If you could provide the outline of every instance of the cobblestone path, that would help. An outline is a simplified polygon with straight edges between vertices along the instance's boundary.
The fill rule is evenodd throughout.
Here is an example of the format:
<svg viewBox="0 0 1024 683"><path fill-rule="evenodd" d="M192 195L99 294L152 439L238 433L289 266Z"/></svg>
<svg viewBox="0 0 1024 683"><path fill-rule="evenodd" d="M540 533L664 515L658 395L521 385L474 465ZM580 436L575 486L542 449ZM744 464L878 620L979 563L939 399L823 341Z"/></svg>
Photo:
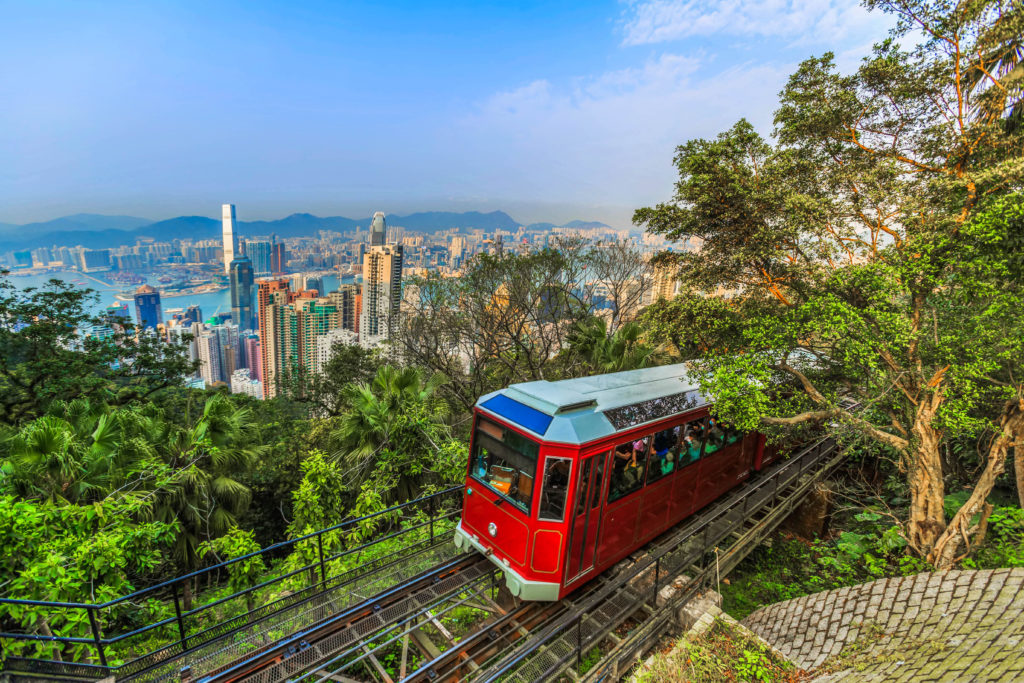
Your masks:
<svg viewBox="0 0 1024 683"><path fill-rule="evenodd" d="M991 681L1024 683L1024 568L978 571L953 571L887 579L812 595L763 607L741 622L807 671L825 665L815 683L842 681L846 683L932 681L946 682Z"/></svg>

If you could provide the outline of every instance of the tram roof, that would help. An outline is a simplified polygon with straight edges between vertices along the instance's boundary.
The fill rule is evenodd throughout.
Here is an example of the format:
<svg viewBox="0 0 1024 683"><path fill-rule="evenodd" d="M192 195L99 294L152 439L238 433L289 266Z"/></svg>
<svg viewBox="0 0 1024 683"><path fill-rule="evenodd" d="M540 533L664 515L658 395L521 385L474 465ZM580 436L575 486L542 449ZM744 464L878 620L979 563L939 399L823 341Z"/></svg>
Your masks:
<svg viewBox="0 0 1024 683"><path fill-rule="evenodd" d="M557 381L538 381L516 384L481 397L477 403L477 407L527 430L548 441L572 444L582 444L708 404L699 393L696 381L689 377L685 363Z"/></svg>

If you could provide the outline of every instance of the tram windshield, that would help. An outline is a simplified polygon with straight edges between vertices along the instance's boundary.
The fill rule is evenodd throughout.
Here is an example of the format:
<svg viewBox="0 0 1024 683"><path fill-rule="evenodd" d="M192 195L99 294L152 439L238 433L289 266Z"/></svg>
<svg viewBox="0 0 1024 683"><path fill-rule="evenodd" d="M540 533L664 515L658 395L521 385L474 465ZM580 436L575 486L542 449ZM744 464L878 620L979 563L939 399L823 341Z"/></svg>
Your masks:
<svg viewBox="0 0 1024 683"><path fill-rule="evenodd" d="M539 451L537 443L497 423L478 417L473 440L473 452L470 462L470 474L529 514L531 505Z"/></svg>

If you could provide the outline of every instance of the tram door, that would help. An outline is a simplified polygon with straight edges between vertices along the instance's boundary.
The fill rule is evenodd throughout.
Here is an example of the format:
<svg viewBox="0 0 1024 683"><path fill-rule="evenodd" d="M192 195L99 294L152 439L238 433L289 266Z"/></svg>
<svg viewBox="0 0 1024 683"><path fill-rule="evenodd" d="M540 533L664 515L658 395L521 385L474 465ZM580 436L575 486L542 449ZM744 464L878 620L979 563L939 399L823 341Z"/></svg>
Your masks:
<svg viewBox="0 0 1024 683"><path fill-rule="evenodd" d="M572 522L570 528L571 537L566 566L566 583L570 583L579 576L593 569L595 563L603 500L601 493L603 488L604 468L607 452L586 457L582 462L574 504Z"/></svg>

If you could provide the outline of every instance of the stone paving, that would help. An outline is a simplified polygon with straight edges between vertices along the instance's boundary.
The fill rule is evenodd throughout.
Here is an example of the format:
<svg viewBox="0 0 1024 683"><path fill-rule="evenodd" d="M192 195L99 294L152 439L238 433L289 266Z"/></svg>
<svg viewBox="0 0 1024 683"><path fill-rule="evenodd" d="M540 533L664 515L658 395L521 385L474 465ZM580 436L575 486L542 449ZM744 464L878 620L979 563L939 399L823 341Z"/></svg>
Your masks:
<svg viewBox="0 0 1024 683"><path fill-rule="evenodd" d="M953 571L879 580L871 583L819 593L765 607L749 615L742 623L774 646L800 667L811 671L825 664L815 682L867 683L877 681L1001 682L1024 683L1024 568L977 571Z"/></svg>

